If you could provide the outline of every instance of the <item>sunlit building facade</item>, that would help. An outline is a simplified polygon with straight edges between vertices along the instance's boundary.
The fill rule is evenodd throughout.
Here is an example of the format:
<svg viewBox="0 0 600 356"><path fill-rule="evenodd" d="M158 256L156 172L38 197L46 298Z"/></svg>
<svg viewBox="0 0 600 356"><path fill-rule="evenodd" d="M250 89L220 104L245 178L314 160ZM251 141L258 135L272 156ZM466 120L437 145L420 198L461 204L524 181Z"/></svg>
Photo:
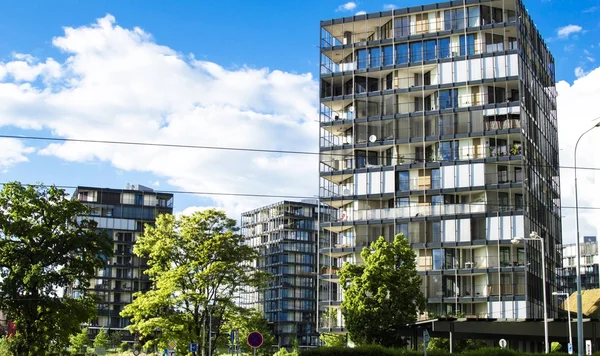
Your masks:
<svg viewBox="0 0 600 356"><path fill-rule="evenodd" d="M550 294L556 290L556 268L561 266L560 193L554 60L520 0L475 0L446 2L321 21L320 58L320 200L338 212L323 220L320 252L331 259L329 267L321 269L321 281L332 283L319 302L319 311L333 310L336 317L320 321L320 330L345 332L340 306L343 296L336 271L345 263L362 264L359 254L362 248L382 235L390 242L397 233L403 233L414 247L428 308L423 318L445 315L460 315L484 318L543 318L541 261L545 258L549 317L556 315L557 304ZM536 240L513 245L514 238L529 237L533 230L544 240L546 257L541 255L541 246Z"/></svg>

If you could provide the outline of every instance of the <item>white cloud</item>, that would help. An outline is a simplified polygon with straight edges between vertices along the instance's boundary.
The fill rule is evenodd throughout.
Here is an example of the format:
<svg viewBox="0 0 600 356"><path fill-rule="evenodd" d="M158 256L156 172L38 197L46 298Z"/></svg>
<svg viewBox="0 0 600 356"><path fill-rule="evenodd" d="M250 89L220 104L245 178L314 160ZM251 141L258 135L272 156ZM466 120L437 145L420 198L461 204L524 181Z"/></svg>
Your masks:
<svg viewBox="0 0 600 356"><path fill-rule="evenodd" d="M116 25L114 17L108 15L89 26L66 28L63 36L54 38L53 45L69 57L61 64L49 59L35 64L15 58L12 62L0 64L0 69L11 73L0 80L0 125L32 129L49 129L55 136L99 140L103 139L212 146L318 151L318 104L317 100L318 84L310 74L293 74L265 68L249 68L227 69L215 63L191 59L168 47L157 44L149 34L138 28L128 29ZM101 161L112 163L116 170L150 172L160 180L187 191L269 194L278 195L313 195L317 190L318 156L290 155L244 152L91 144L70 142L62 144L49 144L39 154L52 155L72 162ZM212 204L225 210L233 217L238 218L241 212L279 199L244 198L228 196L212 196ZM39 84L40 75L56 79ZM56 184L86 184L75 180Z"/></svg>
<svg viewBox="0 0 600 356"><path fill-rule="evenodd" d="M592 120L600 116L595 104L600 94L600 67L584 74L571 85L564 81L557 82L558 127L560 151L560 165L564 167L572 167L574 163L573 156L576 142L580 135L593 126L597 122ZM575 205L574 194L574 174L573 169L562 168L560 177L561 189L562 213L564 217L562 226L564 242L575 242L575 210L571 208ZM599 207L600 191L597 187L600 182L600 171L578 169L578 179L579 207ZM598 164L597 143L600 139L600 129L595 129L582 138L578 147L577 167L600 167ZM600 226L600 210L580 209L580 216L581 236L588 235L598 235Z"/></svg>
<svg viewBox="0 0 600 356"><path fill-rule="evenodd" d="M575 68L574 72L576 77L579 78L583 77L588 74L581 66L579 66Z"/></svg>
<svg viewBox="0 0 600 356"><path fill-rule="evenodd" d="M397 6L393 4L384 4L383 7L384 10L393 10L397 8Z"/></svg>
<svg viewBox="0 0 600 356"><path fill-rule="evenodd" d="M27 154L30 154L34 152L34 148L30 147L26 147L23 142L17 139L7 138L0 138L0 172L6 173L8 169L16 164L26 162L28 161Z"/></svg>
<svg viewBox="0 0 600 356"><path fill-rule="evenodd" d="M582 11L584 13L592 13L600 9L600 6L594 6L589 8L588 8Z"/></svg>
<svg viewBox="0 0 600 356"><path fill-rule="evenodd" d="M359 15L364 15L368 12L364 11L359 11L355 14L358 16Z"/></svg>
<svg viewBox="0 0 600 356"><path fill-rule="evenodd" d="M594 61L595 63L595 58L589 56L585 58L587 59L587 60L593 63Z"/></svg>
<svg viewBox="0 0 600 356"><path fill-rule="evenodd" d="M337 7L336 11L340 12L341 11L353 11L357 6L357 4L355 2L352 1L348 2Z"/></svg>
<svg viewBox="0 0 600 356"><path fill-rule="evenodd" d="M571 24L557 29L557 32L558 38L564 39L568 38L571 34L574 34L582 31L582 27L577 25L573 25Z"/></svg>

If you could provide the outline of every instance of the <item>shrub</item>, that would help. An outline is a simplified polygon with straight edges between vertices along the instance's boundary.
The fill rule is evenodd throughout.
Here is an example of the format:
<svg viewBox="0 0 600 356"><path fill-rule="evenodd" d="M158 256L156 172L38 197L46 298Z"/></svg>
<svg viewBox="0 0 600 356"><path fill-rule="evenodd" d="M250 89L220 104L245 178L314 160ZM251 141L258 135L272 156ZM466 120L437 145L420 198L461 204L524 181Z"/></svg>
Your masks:
<svg viewBox="0 0 600 356"><path fill-rule="evenodd" d="M127 342L123 342L120 344L120 348L122 352L125 352L129 350L129 344Z"/></svg>

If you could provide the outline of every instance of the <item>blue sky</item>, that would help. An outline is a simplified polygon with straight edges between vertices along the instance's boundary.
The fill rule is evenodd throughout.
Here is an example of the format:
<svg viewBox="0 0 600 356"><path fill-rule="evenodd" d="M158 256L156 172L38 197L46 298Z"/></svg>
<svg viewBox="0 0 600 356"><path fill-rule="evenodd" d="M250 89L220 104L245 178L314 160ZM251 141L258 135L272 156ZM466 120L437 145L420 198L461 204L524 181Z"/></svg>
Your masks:
<svg viewBox="0 0 600 356"><path fill-rule="evenodd" d="M361 11L374 12L387 8L419 5L424 1L365 1L349 2L324 0L274 1L30 1L4 2L0 17L0 112L0 133L5 134L186 143L200 145L250 147L318 151L318 100L317 96L319 20L352 15ZM316 157L187 150L154 150L126 147L5 140L0 151L0 180L114 187L123 187L128 183L151 185L161 189L271 194L316 195L318 185ZM565 98L597 90L593 76L600 60L600 3L596 0L525 0L527 7L554 55L557 63L557 81L561 81ZM192 206L219 206L236 215L243 211L277 199L213 198L179 194L176 198L176 210L181 211ZM583 124L600 114L592 105L583 109L578 105ZM566 130L561 142L567 150L577 130ZM563 205L571 203L568 183L563 183L566 200ZM587 234L595 234L595 224L589 223ZM572 110L567 102L561 110Z"/></svg>

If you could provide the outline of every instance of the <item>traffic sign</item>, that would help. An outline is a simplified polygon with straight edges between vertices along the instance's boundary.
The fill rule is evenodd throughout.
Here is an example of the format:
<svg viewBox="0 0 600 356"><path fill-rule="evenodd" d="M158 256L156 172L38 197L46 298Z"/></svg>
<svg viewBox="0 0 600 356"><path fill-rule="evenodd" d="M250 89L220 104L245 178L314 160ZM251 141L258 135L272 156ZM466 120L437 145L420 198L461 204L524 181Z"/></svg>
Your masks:
<svg viewBox="0 0 600 356"><path fill-rule="evenodd" d="M254 331L249 334L247 338L247 342L249 346L253 348L257 348L261 346L263 342L263 337L261 333L256 331Z"/></svg>
<svg viewBox="0 0 600 356"><path fill-rule="evenodd" d="M430 336L426 328L423 332L423 342L427 345L430 340Z"/></svg>
<svg viewBox="0 0 600 356"><path fill-rule="evenodd" d="M586 355L592 355L592 341L590 340L586 340Z"/></svg>
<svg viewBox="0 0 600 356"><path fill-rule="evenodd" d="M504 339L500 339L499 342L499 344L501 348L505 348L507 345L507 341Z"/></svg>
<svg viewBox="0 0 600 356"><path fill-rule="evenodd" d="M573 354L573 345L570 343L568 343L568 354Z"/></svg>
<svg viewBox="0 0 600 356"><path fill-rule="evenodd" d="M190 343L189 346L188 351L194 353L194 352L198 352L198 344L196 343Z"/></svg>
<svg viewBox="0 0 600 356"><path fill-rule="evenodd" d="M134 350L133 352L134 356L136 356L140 354L139 350Z"/></svg>
<svg viewBox="0 0 600 356"><path fill-rule="evenodd" d="M168 345L170 349L175 349L177 345L177 344L174 340L170 340L172 341L169 341Z"/></svg>

